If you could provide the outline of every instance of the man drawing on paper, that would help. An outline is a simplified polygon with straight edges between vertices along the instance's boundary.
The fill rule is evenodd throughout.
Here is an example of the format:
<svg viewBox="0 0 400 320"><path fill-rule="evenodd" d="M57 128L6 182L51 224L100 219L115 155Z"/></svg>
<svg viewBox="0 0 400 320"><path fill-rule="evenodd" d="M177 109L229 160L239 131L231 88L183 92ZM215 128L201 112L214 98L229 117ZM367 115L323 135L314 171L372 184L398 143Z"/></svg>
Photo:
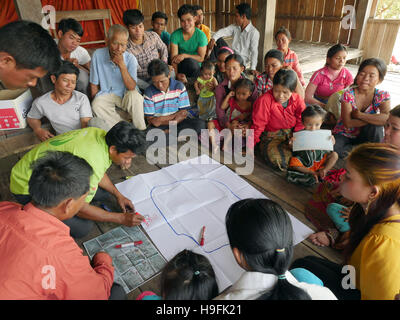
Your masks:
<svg viewBox="0 0 400 320"><path fill-rule="evenodd" d="M33 201L24 206L10 202L0 202L0 261L0 299L23 300L72 300L127 299L121 286L113 284L114 270L111 257L106 252L99 252L94 255L91 266L87 257L82 256L82 251L70 236L68 227L62 222L73 218L85 204L85 200L90 190L90 177L94 173L91 167L85 160L67 152L52 151L33 163L33 169L29 182L29 193Z"/></svg>

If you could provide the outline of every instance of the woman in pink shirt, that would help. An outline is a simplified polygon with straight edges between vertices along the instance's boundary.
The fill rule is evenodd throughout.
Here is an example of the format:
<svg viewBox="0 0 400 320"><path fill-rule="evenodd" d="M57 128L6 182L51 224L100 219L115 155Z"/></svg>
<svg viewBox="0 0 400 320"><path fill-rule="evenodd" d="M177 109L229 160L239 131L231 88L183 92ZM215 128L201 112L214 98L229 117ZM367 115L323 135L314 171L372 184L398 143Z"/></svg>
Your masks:
<svg viewBox="0 0 400 320"><path fill-rule="evenodd" d="M292 155L292 151L289 142L292 135L292 131L298 131L304 128L301 118L301 115L305 107L304 101L295 91L297 83L297 76L293 70L280 69L275 75L273 81L273 88L257 99L253 107L252 120L253 124L251 128L254 130L254 136L249 136L248 143L248 147L252 147L258 143L262 155L266 162L283 171L287 169L289 161Z"/></svg>
<svg viewBox="0 0 400 320"><path fill-rule="evenodd" d="M314 73L310 80L305 93L305 100L306 104L314 105L318 105L324 108L328 100L331 95L350 86L354 81L353 77L349 70L345 67L347 55L347 48L340 44L336 44L329 49L327 53L326 64L325 66Z"/></svg>
<svg viewBox="0 0 400 320"><path fill-rule="evenodd" d="M289 67L295 71L298 77L300 82L303 87L305 86L305 81L301 71L297 54L288 47L292 38L290 32L286 28L282 26L278 30L275 35L275 40L277 45L277 49L284 53L284 67Z"/></svg>

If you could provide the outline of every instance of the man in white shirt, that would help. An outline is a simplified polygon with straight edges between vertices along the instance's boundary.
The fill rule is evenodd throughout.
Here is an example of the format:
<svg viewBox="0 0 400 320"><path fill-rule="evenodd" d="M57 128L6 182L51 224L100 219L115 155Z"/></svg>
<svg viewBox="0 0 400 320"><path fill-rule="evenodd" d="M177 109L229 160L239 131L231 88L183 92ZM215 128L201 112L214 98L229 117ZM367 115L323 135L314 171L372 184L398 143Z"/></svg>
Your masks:
<svg viewBox="0 0 400 320"><path fill-rule="evenodd" d="M90 64L91 58L87 50L79 45L82 36L84 32L80 23L74 19L70 18L61 20L58 27L58 35L59 39L56 41L63 60L69 61L79 68L80 73L77 82L76 90L77 90L88 95L89 78Z"/></svg>
<svg viewBox="0 0 400 320"><path fill-rule="evenodd" d="M88 97L84 94L74 90L79 72L78 68L68 61L63 61L61 68L55 73L51 75L51 81L53 82L55 89L35 99L27 116L27 121L29 125L33 130L36 136L42 141L52 138L53 134L49 131L41 127L41 118L46 117L50 122L57 135L70 131L87 127L89 122L92 117L92 111Z"/></svg>
<svg viewBox="0 0 400 320"><path fill-rule="evenodd" d="M251 8L249 4L245 3L240 3L236 8L235 18L236 24L233 24L225 28L219 30L213 35L208 47L209 53L214 48L216 41L222 37L233 37L232 48L234 50L241 55L245 62L245 66L254 74L258 63L258 48L260 33L251 23Z"/></svg>

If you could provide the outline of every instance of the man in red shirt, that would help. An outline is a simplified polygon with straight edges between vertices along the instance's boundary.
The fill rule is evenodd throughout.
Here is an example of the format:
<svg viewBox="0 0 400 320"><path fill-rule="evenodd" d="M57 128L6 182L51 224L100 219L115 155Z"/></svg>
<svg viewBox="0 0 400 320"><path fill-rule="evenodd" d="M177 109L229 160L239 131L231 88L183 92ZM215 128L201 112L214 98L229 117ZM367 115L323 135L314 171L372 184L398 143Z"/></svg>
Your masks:
<svg viewBox="0 0 400 320"><path fill-rule="evenodd" d="M91 267L88 257L82 256L82 251L70 235L69 227L62 222L73 217L85 203L85 199L89 192L90 180L93 170L85 160L67 152L52 151L35 162L29 184L29 192L33 201L24 206L10 202L0 202L0 299L7 300L41 300L56 299L65 300L125 299L126 297L121 286L113 284L114 270L111 257L106 252L99 252L94 256Z"/></svg>

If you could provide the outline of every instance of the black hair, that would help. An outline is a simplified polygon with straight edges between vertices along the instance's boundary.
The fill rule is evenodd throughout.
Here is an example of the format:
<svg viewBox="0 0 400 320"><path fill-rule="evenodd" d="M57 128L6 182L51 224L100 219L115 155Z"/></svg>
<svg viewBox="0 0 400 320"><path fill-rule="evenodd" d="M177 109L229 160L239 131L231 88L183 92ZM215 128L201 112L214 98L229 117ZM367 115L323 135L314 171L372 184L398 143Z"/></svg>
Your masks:
<svg viewBox="0 0 400 320"><path fill-rule="evenodd" d="M293 39L291 37L291 34L287 28L283 26L281 26L275 34L274 39L276 40L278 35L282 33L286 35L286 36L289 40Z"/></svg>
<svg viewBox="0 0 400 320"><path fill-rule="evenodd" d="M59 22L58 27L58 31L60 31L61 30L63 34L64 34L71 30L77 34L78 34L78 36L82 37L84 32L82 25L76 20L72 18L67 18L69 19L63 19Z"/></svg>
<svg viewBox="0 0 400 320"><path fill-rule="evenodd" d="M264 58L264 62L265 60L266 62L267 58L274 58L278 60L283 64L284 62L284 57L283 53L279 50L275 49L270 49L266 54Z"/></svg>
<svg viewBox="0 0 400 320"><path fill-rule="evenodd" d="M0 28L0 52L6 52L12 56L15 60L18 68L35 69L40 67L49 72L54 72L58 70L61 64L60 52L55 42L49 33L38 24L28 21L21 20L19 21L12 22Z"/></svg>
<svg viewBox="0 0 400 320"><path fill-rule="evenodd" d="M89 191L90 185L90 177L93 172L92 167L83 159L68 152L54 151L48 151L45 155L31 164L32 173L29 182L29 193L34 203L42 207L49 208L55 207L64 200L70 198L77 199Z"/></svg>
<svg viewBox="0 0 400 320"><path fill-rule="evenodd" d="M144 22L144 17L141 11L136 9L130 9L123 12L123 21L126 27L129 27L129 25L135 26L140 24L140 23Z"/></svg>
<svg viewBox="0 0 400 320"><path fill-rule="evenodd" d="M219 292L218 286L216 280L215 273L208 259L204 256L193 252L189 250L183 250L168 262L161 272L161 294L164 300L210 300L217 296Z"/></svg>
<svg viewBox="0 0 400 320"><path fill-rule="evenodd" d="M302 112L301 117L303 123L305 118L314 117L318 115L319 116L323 119L321 120L325 120L327 113L328 112L318 105L310 105L305 108L306 109Z"/></svg>
<svg viewBox="0 0 400 320"><path fill-rule="evenodd" d="M152 21L156 21L154 20L158 18L165 19L166 24L168 21L168 16L163 12L159 11L152 13Z"/></svg>
<svg viewBox="0 0 400 320"><path fill-rule="evenodd" d="M203 62L200 69L201 71L206 70L215 70L215 65L209 60L207 60Z"/></svg>
<svg viewBox="0 0 400 320"><path fill-rule="evenodd" d="M293 252L293 231L291 221L287 213L280 205L273 201L268 199L244 199L235 203L229 208L225 219L227 232L231 248L237 248L243 256L247 264L252 272L257 272L279 276L286 273L291 263ZM291 284L284 278L278 278L277 283L273 289L264 293L259 299L278 300L311 300L310 296L303 290Z"/></svg>
<svg viewBox="0 0 400 320"><path fill-rule="evenodd" d="M241 3L235 7L239 14L241 16L245 15L248 20L250 20L252 15L251 8L249 4L245 3Z"/></svg>
<svg viewBox="0 0 400 320"><path fill-rule="evenodd" d="M168 77L170 73L170 70L167 64L163 61L159 59L155 59L151 61L148 66L148 73L150 77L158 76L163 74Z"/></svg>
<svg viewBox="0 0 400 320"><path fill-rule="evenodd" d="M57 79L62 74L75 74L78 79L78 77L80 72L79 70L72 62L68 61L62 61L61 67L57 70L57 72L52 73L56 78Z"/></svg>
<svg viewBox="0 0 400 320"><path fill-rule="evenodd" d="M297 79L298 79L296 74L295 71L288 69L281 69L275 73L273 80L273 85L281 85L287 88L292 92L296 91L297 83Z"/></svg>
<svg viewBox="0 0 400 320"><path fill-rule="evenodd" d="M196 12L193 7L192 5L184 4L178 10L177 14L179 19L181 19L182 16L187 14L191 14L194 18L196 16Z"/></svg>
<svg viewBox="0 0 400 320"><path fill-rule="evenodd" d="M192 6L196 13L197 13L198 10L200 10L204 12L203 7L199 5L192 5Z"/></svg>
<svg viewBox="0 0 400 320"><path fill-rule="evenodd" d="M231 52L235 52L234 51L232 48L231 51L227 47L224 47L220 48L217 52L217 57L222 54L227 53L229 53L229 55L233 53Z"/></svg>
<svg viewBox="0 0 400 320"><path fill-rule="evenodd" d="M343 51L347 52L347 48L341 44L340 43L331 47L327 52L327 58L331 58L337 54L339 52Z"/></svg>
<svg viewBox="0 0 400 320"><path fill-rule="evenodd" d="M236 90L239 88L245 88L249 90L251 94L253 93L255 86L255 84L250 80L246 78L239 78L241 79L237 80L233 87L235 91Z"/></svg>
<svg viewBox="0 0 400 320"><path fill-rule="evenodd" d="M245 66L243 58L239 54L235 53L233 54L232 54L226 57L225 62L226 63L228 63L228 61L233 60L237 61L241 66L245 68Z"/></svg>
<svg viewBox="0 0 400 320"><path fill-rule="evenodd" d="M390 109L390 113L392 116L399 117L400 119L400 105L398 105L395 107L391 110Z"/></svg>
<svg viewBox="0 0 400 320"><path fill-rule="evenodd" d="M130 150L132 152L136 154L140 154L144 152L147 146L147 144L144 132L135 128L132 124L126 121L120 121L111 128L107 133L105 137L105 140L109 148L114 145L118 153L124 153Z"/></svg>
<svg viewBox="0 0 400 320"><path fill-rule="evenodd" d="M383 81L387 71L387 67L385 63L382 59L378 58L370 58L361 62L361 63L358 70L357 75L355 78L355 82L356 84L356 79L359 73L366 67L371 65L376 67L378 71L380 81Z"/></svg>

